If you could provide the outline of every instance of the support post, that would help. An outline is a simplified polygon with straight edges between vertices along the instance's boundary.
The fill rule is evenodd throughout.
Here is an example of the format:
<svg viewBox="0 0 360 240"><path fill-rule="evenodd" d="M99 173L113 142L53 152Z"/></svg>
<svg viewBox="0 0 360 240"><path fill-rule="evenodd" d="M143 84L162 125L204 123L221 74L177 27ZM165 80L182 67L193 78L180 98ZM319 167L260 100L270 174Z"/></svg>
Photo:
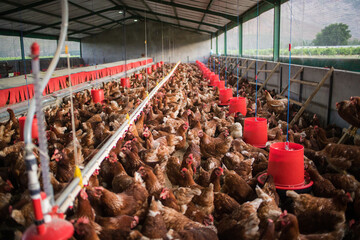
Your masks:
<svg viewBox="0 0 360 240"><path fill-rule="evenodd" d="M218 34L216 34L216 55L218 55L219 54L218 49Z"/></svg>
<svg viewBox="0 0 360 240"><path fill-rule="evenodd" d="M278 62L279 61L280 47L280 22L281 4L281 0L276 0L274 4L274 20L273 39L273 60L274 62Z"/></svg>
<svg viewBox="0 0 360 240"><path fill-rule="evenodd" d="M227 25L226 25L224 33L224 55L227 56Z"/></svg>
<svg viewBox="0 0 360 240"><path fill-rule="evenodd" d="M21 32L20 37L21 54L21 58L24 64L24 73L26 76L26 69L25 56L24 43L23 36L23 32Z"/></svg>
<svg viewBox="0 0 360 240"><path fill-rule="evenodd" d="M240 21L238 26L239 36L239 56L242 57L243 55L242 41L243 37L243 33L242 22L242 18L241 21Z"/></svg>

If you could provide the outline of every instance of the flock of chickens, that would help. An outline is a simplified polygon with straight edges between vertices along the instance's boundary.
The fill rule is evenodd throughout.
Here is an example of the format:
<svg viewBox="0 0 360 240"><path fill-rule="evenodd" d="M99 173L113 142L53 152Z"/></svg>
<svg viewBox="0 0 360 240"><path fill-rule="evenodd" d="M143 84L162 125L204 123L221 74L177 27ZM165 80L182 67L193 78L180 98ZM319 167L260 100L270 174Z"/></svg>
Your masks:
<svg viewBox="0 0 360 240"><path fill-rule="evenodd" d="M320 128L317 116L305 113L294 126L289 126L289 140L304 145L305 149L304 163L307 177L315 181L310 194L300 194L289 190L282 196L277 193L272 176L267 177L263 186L258 185L257 177L267 170L270 143L286 141L286 101L273 99L274 92L263 91L258 100L258 116L267 118L269 127L267 148L261 150L242 141L242 128L245 116L240 113L229 115L227 107L218 107L218 90L208 86L195 64L180 64L174 74L152 99L135 124L131 125L125 137L120 139L109 155L91 177L86 187L82 189L73 205L66 213L66 218L73 223L75 230L73 239L142 239L270 239L292 240L303 239L360 239L360 146L336 144L342 130L335 126ZM131 77L131 89L124 89L116 82L104 84L105 100L103 104L94 104L88 91L74 94L76 137L81 146L78 150L79 160L75 161L70 116L70 105L67 97L60 106L46 110L46 115L52 185L57 195L74 176L75 162L84 166L104 143L126 119L126 115L146 98L145 82ZM0 125L0 207L1 215L0 238L20 239L23 231L35 220L27 188L27 180L23 156L24 144L19 138L19 122L9 108L10 120ZM248 97L248 113L246 117L255 116L254 88L245 80L241 80L238 95ZM149 76L150 90L156 85L156 80L161 79L163 73L161 69ZM229 84L236 96L236 81L230 75ZM350 100L351 107L358 109L360 105L356 97ZM168 73L171 65L164 65L164 74ZM297 112L291 105L291 117Z"/></svg>

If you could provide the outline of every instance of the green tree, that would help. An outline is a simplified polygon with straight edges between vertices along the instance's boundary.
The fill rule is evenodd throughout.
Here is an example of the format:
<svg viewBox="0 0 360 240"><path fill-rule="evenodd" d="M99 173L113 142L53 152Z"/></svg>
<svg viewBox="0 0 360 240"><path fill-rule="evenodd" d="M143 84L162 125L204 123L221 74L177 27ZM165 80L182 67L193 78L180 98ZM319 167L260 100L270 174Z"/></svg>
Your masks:
<svg viewBox="0 0 360 240"><path fill-rule="evenodd" d="M347 45L348 41L351 37L350 31L348 28L350 27L346 24L342 23L335 23L327 26L318 33L313 41L314 45L317 46L330 46L343 45Z"/></svg>

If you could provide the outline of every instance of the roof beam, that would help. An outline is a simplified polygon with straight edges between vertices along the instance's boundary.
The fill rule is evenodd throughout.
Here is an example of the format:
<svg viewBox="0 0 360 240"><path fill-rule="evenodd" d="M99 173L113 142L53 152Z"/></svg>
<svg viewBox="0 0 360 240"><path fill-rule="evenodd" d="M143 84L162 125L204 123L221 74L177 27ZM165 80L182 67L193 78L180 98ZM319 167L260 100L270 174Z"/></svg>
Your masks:
<svg viewBox="0 0 360 240"><path fill-rule="evenodd" d="M200 25L201 26L206 14L207 13L204 13L200 22L201 22L198 27L198 31L200 29ZM213 0L210 0L206 9L206 10L210 10L209 9L211 6L213 2Z"/></svg>
<svg viewBox="0 0 360 240"><path fill-rule="evenodd" d="M237 17L235 16L222 13L204 9L199 8L187 5L180 4L172 2L170 2L159 0L148 0L146 1L159 3L165 5L172 6L185 9L203 13L209 14L222 17L230 20L235 22L237 21Z"/></svg>
<svg viewBox="0 0 360 240"><path fill-rule="evenodd" d="M54 17L58 17L61 18L61 15L51 13L32 7L28 7L27 9L32 11L40 13L46 15ZM1 2L18 7L24 7L25 5L18 3L7 0L1 0ZM90 26L95 26L89 23L79 21L75 21L78 23Z"/></svg>
<svg viewBox="0 0 360 240"><path fill-rule="evenodd" d="M102 14L89 9L77 4L70 1L68 1L69 3L70 4L78 8L89 12L93 14L103 18L112 22L113 23L119 23L119 22L103 15Z"/></svg>
<svg viewBox="0 0 360 240"><path fill-rule="evenodd" d="M151 11L144 10L136 8L130 7L126 7L127 10L132 10L141 12L151 14L160 16L165 17L171 18L183 21L191 22L193 23L200 24L200 22L198 21L193 20L184 18L180 18L170 15L158 13ZM201 24L205 25L218 29L223 29L223 27L221 26L211 24L207 23L203 23Z"/></svg>
<svg viewBox="0 0 360 240"><path fill-rule="evenodd" d="M48 25L44 24L31 21L15 19L3 16L0 16L0 19L6 20L7 21L14 22L22 24L26 24L31 25L44 27ZM51 28L59 30L62 28L53 26ZM70 29L68 28L69 31L74 31L76 30Z"/></svg>
<svg viewBox="0 0 360 240"><path fill-rule="evenodd" d="M172 6L174 13L176 18L178 18L178 15L177 12L176 7ZM180 27L180 23L179 18L178 20L178 24ZM172 4L174 1L175 0L171 0Z"/></svg>
<svg viewBox="0 0 360 240"><path fill-rule="evenodd" d="M62 21L47 25L34 29L30 30L31 31L24 32L24 35L26 35L40 30L48 28L52 28L53 27L61 24L61 22ZM77 17L69 18L69 22L78 20L84 18L89 17L94 15L93 13L89 13L89 14L82 15ZM113 7L105 9L97 11L95 12L97 13L101 13L113 10L118 10L118 8L116 7Z"/></svg>
<svg viewBox="0 0 360 240"><path fill-rule="evenodd" d="M179 26L176 24L171 23L164 21L158 20L150 18L147 18L148 20L161 23L168 24L168 25L177 27L184 28L191 30L198 33L199 32L203 32L208 34L212 34L213 32L208 31L204 30L198 30L195 28L190 27L181 25ZM144 21L144 17L141 16L140 19L141 17Z"/></svg>
<svg viewBox="0 0 360 240"><path fill-rule="evenodd" d="M31 34L25 37L30 38L34 38L47 39L58 40L59 36L58 35L44 34L40 34L34 33L36 34ZM0 35L13 36L21 36L21 31L13 30L4 29L0 29ZM79 42L80 40L80 38L73 38L69 37L68 40L69 41L75 41Z"/></svg>
<svg viewBox="0 0 360 240"><path fill-rule="evenodd" d="M86 32L97 28L101 28L101 27L109 25L114 23L112 22L107 22L109 23L105 23L98 26L96 26L89 28L74 32L73 32L69 34L68 35L68 36L72 35ZM121 21L119 22L127 21L125 20L136 18L133 16L129 17L119 20Z"/></svg>
<svg viewBox="0 0 360 240"><path fill-rule="evenodd" d="M55 2L55 0L41 0L43 1L36 2L26 5L24 5L20 7L13 9L8 10L0 13L0 16L2 16L14 13L28 9L37 7L51 2ZM1 2L7 3L4 1L0 1Z"/></svg>
<svg viewBox="0 0 360 240"><path fill-rule="evenodd" d="M151 12L153 12L151 8L149 6L145 1L146 0L141 0L145 7ZM160 20L157 15L155 15L156 19L160 21Z"/></svg>

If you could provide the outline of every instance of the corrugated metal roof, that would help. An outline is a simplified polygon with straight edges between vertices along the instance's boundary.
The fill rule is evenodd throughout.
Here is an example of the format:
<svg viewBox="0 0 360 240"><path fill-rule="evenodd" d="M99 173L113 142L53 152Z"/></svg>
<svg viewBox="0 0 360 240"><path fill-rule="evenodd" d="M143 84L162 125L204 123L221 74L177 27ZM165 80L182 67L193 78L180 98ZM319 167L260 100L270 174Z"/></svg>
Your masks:
<svg viewBox="0 0 360 240"><path fill-rule="evenodd" d="M214 33L236 18L236 16L243 13L257 4L257 0L69 0L69 36L74 37L83 37L103 31L123 23L128 24L134 23L134 19L144 20L145 16L149 19L160 22L183 26L187 29L208 33ZM12 31L23 31L25 36L34 33L53 35L58 37L60 28L61 16L61 6L60 1L54 0L23 0L19 1L15 0L4 0L0 7L0 28ZM123 9L127 9L124 21L123 14L118 12Z"/></svg>

